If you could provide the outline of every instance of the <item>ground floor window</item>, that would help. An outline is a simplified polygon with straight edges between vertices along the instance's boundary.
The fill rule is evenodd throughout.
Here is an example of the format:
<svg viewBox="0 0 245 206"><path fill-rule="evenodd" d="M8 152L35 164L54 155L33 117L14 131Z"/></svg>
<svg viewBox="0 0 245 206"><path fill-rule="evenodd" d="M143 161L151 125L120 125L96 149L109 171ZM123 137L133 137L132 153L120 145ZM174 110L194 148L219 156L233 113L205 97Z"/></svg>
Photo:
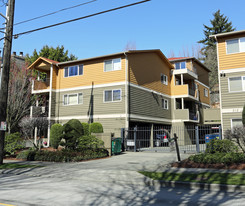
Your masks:
<svg viewBox="0 0 245 206"><path fill-rule="evenodd" d="M112 102L121 101L121 90L119 89L115 89L117 90L105 90L104 93L104 102Z"/></svg>
<svg viewBox="0 0 245 206"><path fill-rule="evenodd" d="M83 94L81 93L77 93L75 94L68 94L64 95L63 100L63 104L66 105L71 105L82 104L83 102Z"/></svg>
<svg viewBox="0 0 245 206"><path fill-rule="evenodd" d="M242 123L242 119L231 119L231 128L239 126L240 126L244 125Z"/></svg>

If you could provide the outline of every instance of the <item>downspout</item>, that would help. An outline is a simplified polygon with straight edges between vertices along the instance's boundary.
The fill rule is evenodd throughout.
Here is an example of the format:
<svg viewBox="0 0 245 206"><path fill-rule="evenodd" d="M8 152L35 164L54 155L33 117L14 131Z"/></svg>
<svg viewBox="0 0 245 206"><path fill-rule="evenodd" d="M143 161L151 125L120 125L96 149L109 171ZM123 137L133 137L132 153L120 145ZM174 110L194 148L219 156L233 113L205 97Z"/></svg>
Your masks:
<svg viewBox="0 0 245 206"><path fill-rule="evenodd" d="M129 90L128 74L128 57L126 53L127 52L124 52L125 58L125 115L126 113L125 120L125 130L127 130L129 126L129 94L128 96Z"/></svg>
<svg viewBox="0 0 245 206"><path fill-rule="evenodd" d="M53 64L51 64L50 73L50 84L49 99L49 105L48 120L48 136L47 147L49 147L50 141L50 135L51 119L51 113L52 97L52 88L53 72Z"/></svg>

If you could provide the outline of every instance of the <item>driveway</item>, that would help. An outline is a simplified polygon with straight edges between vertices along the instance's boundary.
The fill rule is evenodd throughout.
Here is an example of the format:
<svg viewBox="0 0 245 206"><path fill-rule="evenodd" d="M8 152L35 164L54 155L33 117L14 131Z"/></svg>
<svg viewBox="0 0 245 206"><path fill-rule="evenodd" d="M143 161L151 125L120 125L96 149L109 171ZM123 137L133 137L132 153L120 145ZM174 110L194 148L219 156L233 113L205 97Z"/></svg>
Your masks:
<svg viewBox="0 0 245 206"><path fill-rule="evenodd" d="M220 191L214 192L184 188L175 189L166 187L162 188L158 186L146 186L146 178L137 172L139 170L153 170L155 171L163 169L171 162L176 160L176 154L170 153L142 153L127 153L109 158L77 163L39 163L46 166L39 168L31 168L3 170L0 176L0 204L8 204L21 206L32 205L114 205L116 206L121 205L195 205L199 203L202 205L226 205L239 204L245 201L243 194L237 193L225 193ZM37 162L28 162L31 164L37 164ZM182 154L182 158L188 156Z"/></svg>

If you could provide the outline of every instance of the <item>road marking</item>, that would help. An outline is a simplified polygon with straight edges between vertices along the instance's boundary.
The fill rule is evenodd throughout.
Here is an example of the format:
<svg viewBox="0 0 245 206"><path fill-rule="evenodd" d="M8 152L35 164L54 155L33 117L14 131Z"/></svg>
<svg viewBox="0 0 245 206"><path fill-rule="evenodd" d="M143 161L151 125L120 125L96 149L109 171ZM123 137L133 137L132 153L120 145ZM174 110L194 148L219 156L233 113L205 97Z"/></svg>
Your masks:
<svg viewBox="0 0 245 206"><path fill-rule="evenodd" d="M1 203L0 203L0 206L16 206L14 205L7 204Z"/></svg>

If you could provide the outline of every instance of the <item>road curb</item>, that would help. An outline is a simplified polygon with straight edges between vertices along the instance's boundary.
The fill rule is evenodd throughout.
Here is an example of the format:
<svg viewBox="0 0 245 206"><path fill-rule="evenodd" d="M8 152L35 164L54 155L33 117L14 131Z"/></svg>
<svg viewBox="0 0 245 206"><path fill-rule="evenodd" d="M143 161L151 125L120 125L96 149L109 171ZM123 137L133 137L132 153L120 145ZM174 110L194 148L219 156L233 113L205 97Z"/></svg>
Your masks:
<svg viewBox="0 0 245 206"><path fill-rule="evenodd" d="M193 182L189 182L173 181L155 180L148 178L147 178L145 182L146 185L149 186L171 187L176 188L178 187L182 187L190 189L199 189L213 191L218 191L220 190L228 192L245 192L245 186L239 185L233 185L217 184L199 183Z"/></svg>

